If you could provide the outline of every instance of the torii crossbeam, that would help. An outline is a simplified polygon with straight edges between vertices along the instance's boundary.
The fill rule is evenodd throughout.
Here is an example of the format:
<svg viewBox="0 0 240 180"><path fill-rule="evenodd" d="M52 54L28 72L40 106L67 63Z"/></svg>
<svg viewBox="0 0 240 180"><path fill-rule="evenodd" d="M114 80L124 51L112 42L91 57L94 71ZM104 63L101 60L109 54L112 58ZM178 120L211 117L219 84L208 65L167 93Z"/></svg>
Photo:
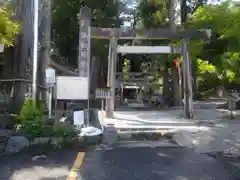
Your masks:
<svg viewBox="0 0 240 180"><path fill-rule="evenodd" d="M208 39L211 34L211 31L207 30L195 29L185 29L187 30L181 29L164 28L154 29L143 29L123 28L106 28L92 27L91 30L91 38L98 39L109 39L109 37L111 37L113 31L118 39L145 39L150 40L165 39L176 40L180 40L187 37L189 39L193 40L197 40Z"/></svg>

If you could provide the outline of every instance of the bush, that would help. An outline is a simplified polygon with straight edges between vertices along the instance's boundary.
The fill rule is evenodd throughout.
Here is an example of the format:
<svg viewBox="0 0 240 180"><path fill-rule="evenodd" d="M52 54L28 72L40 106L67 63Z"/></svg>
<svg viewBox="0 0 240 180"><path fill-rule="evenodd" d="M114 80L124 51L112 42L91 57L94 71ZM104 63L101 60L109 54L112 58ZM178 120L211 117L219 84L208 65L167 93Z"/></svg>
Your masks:
<svg viewBox="0 0 240 180"><path fill-rule="evenodd" d="M54 125L53 129L54 131L54 137L69 138L76 137L80 132L80 131L76 129L76 128L71 125L67 123L62 123Z"/></svg>
<svg viewBox="0 0 240 180"><path fill-rule="evenodd" d="M30 139L32 138L39 137L41 134L42 130L44 126L44 117L43 113L37 105L34 105L32 100L30 99L26 99L28 100L25 100L20 112L19 116L17 116L17 119L19 123L18 130L23 131Z"/></svg>
<svg viewBox="0 0 240 180"><path fill-rule="evenodd" d="M26 137L30 140L31 140L37 137L49 137L68 138L75 137L78 135L79 131L71 125L66 123L55 124L54 125L53 120L45 120L44 117L44 112L42 106L38 104L39 105L34 105L32 100L28 99L29 100L25 100L19 115L16 118L18 122L19 126L18 124L17 130L22 132L26 134Z"/></svg>

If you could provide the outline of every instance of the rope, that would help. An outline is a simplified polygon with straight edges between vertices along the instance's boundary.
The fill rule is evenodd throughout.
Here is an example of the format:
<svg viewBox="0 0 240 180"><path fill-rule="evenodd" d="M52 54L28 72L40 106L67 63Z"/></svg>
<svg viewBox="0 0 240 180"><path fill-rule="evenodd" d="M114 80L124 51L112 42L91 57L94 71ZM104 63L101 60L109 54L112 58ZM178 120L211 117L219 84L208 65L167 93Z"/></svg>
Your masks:
<svg viewBox="0 0 240 180"><path fill-rule="evenodd" d="M14 79L0 79L0 83L3 82L20 82L33 83L31 81L27 79L16 78ZM43 89L47 89L47 88L41 85L39 85L37 86Z"/></svg>
<svg viewBox="0 0 240 180"><path fill-rule="evenodd" d="M17 81L24 82L32 82L30 80L26 79L22 79L18 78L20 79L17 78L15 79L0 79L0 82L13 82Z"/></svg>

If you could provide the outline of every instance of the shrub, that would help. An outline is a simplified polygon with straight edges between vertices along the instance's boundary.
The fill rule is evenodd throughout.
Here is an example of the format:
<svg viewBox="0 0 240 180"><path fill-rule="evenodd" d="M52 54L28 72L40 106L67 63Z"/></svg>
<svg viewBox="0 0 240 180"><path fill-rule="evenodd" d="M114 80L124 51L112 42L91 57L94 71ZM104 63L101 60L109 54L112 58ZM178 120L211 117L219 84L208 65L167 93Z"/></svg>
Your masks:
<svg viewBox="0 0 240 180"><path fill-rule="evenodd" d="M76 129L76 128L71 125L67 123L62 123L54 125L54 137L69 138L76 137L80 132L80 131Z"/></svg>
<svg viewBox="0 0 240 180"><path fill-rule="evenodd" d="M29 100L25 100L19 115L15 118L19 121L19 124L17 130L25 133L27 138L30 140L34 139L36 137L50 137L63 138L67 138L76 137L77 136L79 132L76 128L71 125L66 123L54 124L54 121L49 119L50 120L45 120L42 106L37 105L39 106L34 105L32 100L28 99Z"/></svg>
<svg viewBox="0 0 240 180"><path fill-rule="evenodd" d="M43 112L37 107L39 106L34 105L32 100L30 99L26 99L28 100L25 100L20 112L19 116L17 116L17 119L19 122L18 130L22 131L30 138L38 137L40 136L44 126L44 117Z"/></svg>

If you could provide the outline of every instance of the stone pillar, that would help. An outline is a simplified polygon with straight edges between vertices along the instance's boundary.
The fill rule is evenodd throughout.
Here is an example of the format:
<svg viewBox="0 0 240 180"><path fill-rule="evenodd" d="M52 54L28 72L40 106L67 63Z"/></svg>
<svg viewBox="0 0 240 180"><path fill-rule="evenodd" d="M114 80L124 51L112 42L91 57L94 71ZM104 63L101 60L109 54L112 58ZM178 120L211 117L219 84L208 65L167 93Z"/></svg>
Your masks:
<svg viewBox="0 0 240 180"><path fill-rule="evenodd" d="M91 73L90 69L91 55L91 30L91 15L92 17L91 11L88 7L84 7L80 9L79 18L79 47L78 66L78 71L79 77L86 78L88 78L88 96L86 100L87 100L87 116L85 124L88 125L89 125L90 115L89 108L90 110L90 87Z"/></svg>
<svg viewBox="0 0 240 180"><path fill-rule="evenodd" d="M115 85L116 79L116 70L117 48L117 40L115 32L113 32L112 36L111 36L109 48L108 67L108 84L107 82L108 87L110 87L111 94L111 98L106 100L106 115L108 118L112 118L113 116L115 105L115 91L116 83Z"/></svg>

